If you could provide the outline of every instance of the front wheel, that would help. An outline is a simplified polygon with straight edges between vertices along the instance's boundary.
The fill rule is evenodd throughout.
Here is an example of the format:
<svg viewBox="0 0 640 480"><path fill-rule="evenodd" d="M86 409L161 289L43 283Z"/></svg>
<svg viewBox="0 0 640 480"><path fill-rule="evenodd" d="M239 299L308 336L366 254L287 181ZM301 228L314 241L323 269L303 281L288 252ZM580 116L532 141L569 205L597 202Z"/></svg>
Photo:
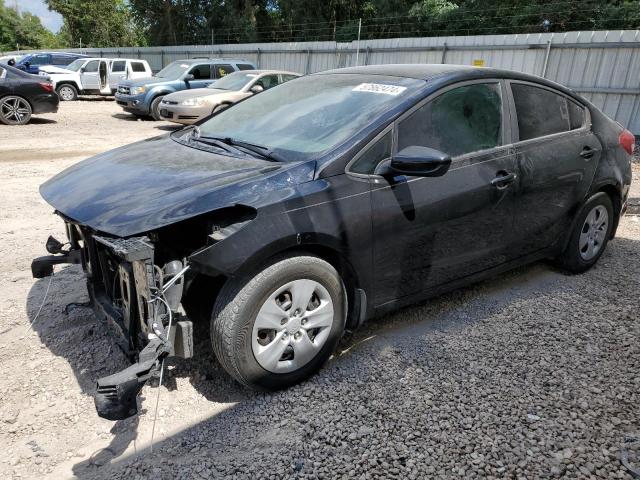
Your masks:
<svg viewBox="0 0 640 480"><path fill-rule="evenodd" d="M157 121L162 120L162 118L160 114L160 104L163 98L163 96L159 96L154 99L153 100L150 107L150 114L153 119Z"/></svg>
<svg viewBox="0 0 640 480"><path fill-rule="evenodd" d="M77 99L78 93L76 88L72 85L64 84L55 89L61 101L73 101Z"/></svg>
<svg viewBox="0 0 640 480"><path fill-rule="evenodd" d="M581 273L592 267L600 257L604 251L612 230L614 218L613 207L610 197L605 193L600 192L592 196L585 204L579 214L565 251L557 258L562 268L572 273Z"/></svg>
<svg viewBox="0 0 640 480"><path fill-rule="evenodd" d="M222 289L214 306L211 322L211 336L213 348L217 358L228 373L242 384L256 389L273 390L284 388L300 382L316 372L327 360L335 348L343 332L346 318L346 297L343 283L337 271L327 262L312 256L294 256L276 262L249 279L230 280Z"/></svg>

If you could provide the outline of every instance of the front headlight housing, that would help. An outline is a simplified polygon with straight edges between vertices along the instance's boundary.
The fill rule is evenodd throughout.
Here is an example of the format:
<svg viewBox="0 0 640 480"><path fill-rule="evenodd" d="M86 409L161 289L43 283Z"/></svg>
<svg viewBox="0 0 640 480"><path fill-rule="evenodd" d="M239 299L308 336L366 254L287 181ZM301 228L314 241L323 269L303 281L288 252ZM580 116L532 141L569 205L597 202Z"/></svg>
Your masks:
<svg viewBox="0 0 640 480"><path fill-rule="evenodd" d="M204 103L204 99L200 97L195 97L197 98L192 98L184 100L181 104L183 106L200 106Z"/></svg>
<svg viewBox="0 0 640 480"><path fill-rule="evenodd" d="M132 87L130 91L132 95L138 95L143 93L146 91L146 87L142 86L137 86L139 87Z"/></svg>

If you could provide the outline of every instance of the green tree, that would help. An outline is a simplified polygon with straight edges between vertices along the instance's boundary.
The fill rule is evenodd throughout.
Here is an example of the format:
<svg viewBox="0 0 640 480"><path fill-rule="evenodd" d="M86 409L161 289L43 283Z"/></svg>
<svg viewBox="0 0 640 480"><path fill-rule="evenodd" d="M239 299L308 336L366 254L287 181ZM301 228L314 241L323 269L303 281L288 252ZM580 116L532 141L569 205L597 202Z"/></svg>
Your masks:
<svg viewBox="0 0 640 480"><path fill-rule="evenodd" d="M38 17L28 12L18 13L14 8L6 7L3 0L0 0L0 50L5 51L11 51L21 49L31 49L54 48L59 47L60 43L58 37L42 25Z"/></svg>
<svg viewBox="0 0 640 480"><path fill-rule="evenodd" d="M82 46L93 47L135 46L146 44L142 31L138 26L128 4L123 0L46 0L50 9L62 15L63 19L63 25L61 35L69 46L78 47L82 42Z"/></svg>

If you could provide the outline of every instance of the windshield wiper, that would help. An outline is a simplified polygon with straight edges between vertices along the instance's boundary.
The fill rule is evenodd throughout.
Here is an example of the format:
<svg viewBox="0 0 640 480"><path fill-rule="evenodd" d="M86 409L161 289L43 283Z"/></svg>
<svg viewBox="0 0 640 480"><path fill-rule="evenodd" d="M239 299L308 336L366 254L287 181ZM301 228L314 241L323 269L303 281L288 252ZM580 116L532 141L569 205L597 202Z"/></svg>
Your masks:
<svg viewBox="0 0 640 480"><path fill-rule="evenodd" d="M236 148L229 144L219 139L212 137L202 137L200 134L200 130L198 126L193 126L187 134L185 138L187 142L196 142L216 147L231 153L237 154L238 153L244 153L241 149Z"/></svg>
<svg viewBox="0 0 640 480"><path fill-rule="evenodd" d="M206 136L204 137L198 137L202 139L215 140L235 147L239 147L252 153L272 161L283 162L287 161L285 158L277 154L269 147L251 143L231 138L232 137L222 137Z"/></svg>

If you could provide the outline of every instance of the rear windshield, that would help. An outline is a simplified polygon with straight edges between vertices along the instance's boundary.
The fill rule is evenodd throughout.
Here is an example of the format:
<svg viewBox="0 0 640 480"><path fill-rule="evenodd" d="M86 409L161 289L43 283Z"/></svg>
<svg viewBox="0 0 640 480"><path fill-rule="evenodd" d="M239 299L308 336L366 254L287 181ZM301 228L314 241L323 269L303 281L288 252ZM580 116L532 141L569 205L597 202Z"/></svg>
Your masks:
<svg viewBox="0 0 640 480"><path fill-rule="evenodd" d="M201 135L230 137L236 140L252 143L297 154L293 157L310 157L338 146L373 122L380 115L396 106L424 86L424 81L406 78L350 74L325 74L303 77L268 90L216 115L200 126Z"/></svg>

